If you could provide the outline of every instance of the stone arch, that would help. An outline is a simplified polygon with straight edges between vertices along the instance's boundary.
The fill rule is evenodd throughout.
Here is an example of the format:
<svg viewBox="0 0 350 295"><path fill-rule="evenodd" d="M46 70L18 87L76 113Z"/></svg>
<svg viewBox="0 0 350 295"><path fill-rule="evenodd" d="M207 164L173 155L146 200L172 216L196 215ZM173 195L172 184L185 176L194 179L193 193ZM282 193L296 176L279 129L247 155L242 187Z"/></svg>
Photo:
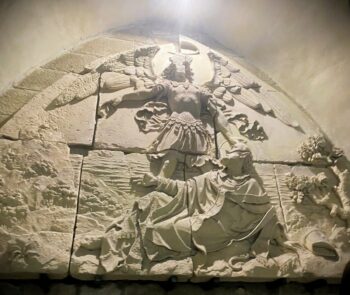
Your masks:
<svg viewBox="0 0 350 295"><path fill-rule="evenodd" d="M2 144L5 194L13 199L15 205L6 204L14 213L5 216L6 225L1 239L8 243L2 259L10 262L3 272L8 273L27 272L35 277L39 272L58 277L69 274L77 278L90 279L103 274L106 279L153 277L163 279L176 275L184 280L204 276L240 277L243 273L237 273L227 263L227 253L223 251L203 259L202 255L163 263L151 263L144 268L140 266L141 250L134 248L129 268L105 274L99 263L99 239L107 226L124 211L131 208L133 201L150 192L139 187L133 188L130 181L153 168L146 157L148 145L154 140L154 134L140 132L133 116L142 107L137 103L126 103L122 109L108 118L100 118L98 111L102 104L114 95L112 91L104 93L101 86L102 73L94 72L89 76L89 66L106 61L110 55L136 50L141 46L158 46L162 48L180 37L171 33L136 34L129 32L110 32L85 42L35 70L6 93L4 97L9 100L13 97L19 98L19 102L9 106L0 131ZM248 66L246 62L208 39L211 48L227 57L223 63L229 62L272 95L283 101L285 107L280 112L290 112L301 125L300 129L289 126L278 120L278 115L271 116L251 110L238 98L227 93L225 99L235 103L225 109L237 113L235 126L250 142L255 162L256 173L264 185L277 211L278 217L291 237L309 249L302 264L297 265L296 258L280 255L278 260L266 265L248 264L244 274L251 280L257 279L261 267L268 279L283 278L291 274L297 279L302 279L304 274L302 267L308 267L314 278L323 277L326 272L333 272L340 277L344 262L348 256L348 249L343 250L349 213L348 194L348 169L337 165L338 160L347 165L346 159L327 139L315 122L293 102L291 98L258 70ZM70 100L58 107L52 107L52 102L63 92L71 88L75 91L91 91L85 82L92 83L97 87L88 96ZM186 167L186 159L179 162L174 179L185 180L200 173L196 170ZM225 149L225 140L212 125L211 135L215 138L217 155ZM310 253L332 257L338 256L339 248L342 252L340 261L336 262L313 257ZM260 89L252 94L253 83L243 81L247 95L261 95ZM207 53L206 37L198 33L193 37L203 41L197 46ZM314 195L315 186L325 194L322 203ZM43 225L38 225L42 221L35 211L42 210L47 219ZM256 137L261 124L267 138ZM307 197L309 202L298 208L291 202L302 203ZM30 221L27 227L21 224L20 216ZM226 262L216 271L218 261ZM320 262L325 269L314 269ZM199 60L196 67L203 67L203 61ZM18 184L19 194L12 188ZM287 267L282 271L278 268L281 264ZM54 240L60 247L50 244Z"/></svg>

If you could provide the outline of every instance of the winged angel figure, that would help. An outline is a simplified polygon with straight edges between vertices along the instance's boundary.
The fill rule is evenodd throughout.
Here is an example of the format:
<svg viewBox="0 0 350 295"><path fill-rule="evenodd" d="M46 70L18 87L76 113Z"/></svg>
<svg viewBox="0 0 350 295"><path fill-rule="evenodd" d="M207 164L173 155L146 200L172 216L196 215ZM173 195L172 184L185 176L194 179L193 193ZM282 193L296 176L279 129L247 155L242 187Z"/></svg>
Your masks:
<svg viewBox="0 0 350 295"><path fill-rule="evenodd" d="M209 116L216 132L221 132L228 142L232 145L247 138L260 140L266 137L262 128L257 122L250 124L245 114L233 114L227 110L226 105L231 104L236 100L257 111L275 117L287 125L297 128L297 123L292 121L279 105L278 100L272 96L258 83L253 81L222 56L215 52L209 52L208 55L214 67L214 76L211 80L201 86L193 84L193 73L191 69L192 58L189 54L175 53L170 58L170 63L164 70L161 76L155 75L152 65L152 60L160 48L156 46L144 46L136 49L99 59L86 67L85 73L52 102L55 107L79 101L97 92L99 88L101 92L116 93L113 98L101 106L99 110L100 116L107 118L113 114L122 101L145 101L144 107L136 113L135 119L142 132L159 131L158 135L147 151L152 157L163 159L159 176L168 178L172 175L179 161L184 161L188 167L196 167L203 168L212 158L215 137L210 135L205 125L203 117ZM123 94L119 92L124 89Z"/></svg>

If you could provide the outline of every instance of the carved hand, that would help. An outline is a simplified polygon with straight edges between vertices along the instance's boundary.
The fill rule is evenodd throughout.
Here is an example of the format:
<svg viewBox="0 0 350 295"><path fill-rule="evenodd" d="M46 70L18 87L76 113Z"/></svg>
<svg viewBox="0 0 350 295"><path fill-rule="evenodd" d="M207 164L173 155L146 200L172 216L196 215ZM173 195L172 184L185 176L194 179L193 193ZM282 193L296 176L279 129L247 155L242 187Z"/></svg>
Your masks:
<svg viewBox="0 0 350 295"><path fill-rule="evenodd" d="M122 102L122 98L121 96L117 96L115 99L108 101L101 106L98 111L98 114L101 118L108 117L115 111L118 105Z"/></svg>
<svg viewBox="0 0 350 295"><path fill-rule="evenodd" d="M148 186L154 186L158 184L158 179L153 174L149 173L145 173L144 176L142 183L143 185L147 187Z"/></svg>

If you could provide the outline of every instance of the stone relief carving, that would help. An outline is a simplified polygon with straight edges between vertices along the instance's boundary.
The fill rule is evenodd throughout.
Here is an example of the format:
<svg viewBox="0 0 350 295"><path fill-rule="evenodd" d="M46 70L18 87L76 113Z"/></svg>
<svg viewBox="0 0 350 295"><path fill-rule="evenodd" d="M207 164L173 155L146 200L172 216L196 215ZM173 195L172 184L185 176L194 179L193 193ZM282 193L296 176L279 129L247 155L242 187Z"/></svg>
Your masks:
<svg viewBox="0 0 350 295"><path fill-rule="evenodd" d="M160 131L158 135L145 152L152 154L153 158L162 158L163 162L160 174L165 177L170 177L176 168L177 162L182 160L186 154L186 164L190 167L196 166L201 167L207 163L211 154L213 145L213 140L203 122L201 116L206 110L213 119L218 131L222 132L229 142L233 144L236 140L233 136L230 125L221 110L217 108L211 100L211 94L206 90L191 83L192 81L192 74L190 66L191 61L191 57L185 55L177 54L170 58L170 65L163 72L162 79L156 81L155 85L149 89L136 87L137 91L118 96L102 105L100 113L104 112L109 113L123 101L133 100L139 100L143 101L149 99L159 100L163 99L166 102L157 102L147 103L136 115L135 119L140 125L140 129L143 131L153 130ZM110 85L110 89L113 89L113 81L106 81L105 84Z"/></svg>
<svg viewBox="0 0 350 295"><path fill-rule="evenodd" d="M212 89L214 95L227 103L233 103L235 99L253 109L275 117L285 124L295 128L299 127L299 123L292 119L288 112L281 107L278 100L271 95L257 82L248 77L243 73L228 60L224 57L212 51L208 54L214 65L214 69L215 73L213 79L208 84L207 82L208 87Z"/></svg>
<svg viewBox="0 0 350 295"><path fill-rule="evenodd" d="M218 277L222 280L272 280L277 278L308 279L327 277L327 273L340 277L343 265L350 257L349 241L350 191L348 163L344 156L320 134L309 138L310 130L315 131L302 114L286 107L283 95L231 60L196 42L179 41L177 52L165 46L149 45L99 58L86 66L82 75L68 74L37 96L2 127L0 133L17 140L11 141L1 139L0 217L1 233L0 261L7 265L0 273L50 273L63 276L69 273L76 278L91 279L101 276L105 279L136 278L168 279L171 275L180 280L200 281ZM198 70L212 70L213 78L205 83L197 84ZM69 155L67 143L83 149L85 156ZM197 58L206 59L213 69L195 67ZM289 147L287 151L274 146L285 139ZM161 71L156 72L155 61L162 56ZM297 152L295 145L301 143L299 153L302 161L289 151Z"/></svg>
<svg viewBox="0 0 350 295"><path fill-rule="evenodd" d="M299 146L298 151L301 158L303 161L317 165L328 165L333 163L338 158L342 156L342 152L339 148L334 148L332 144L322 135L314 135L316 136L311 136L304 142Z"/></svg>
<svg viewBox="0 0 350 295"><path fill-rule="evenodd" d="M68 273L68 267L70 256L70 246L72 242L78 188L74 178L75 171L72 166L68 148L65 144L44 142L37 139L25 141L11 141L2 139L0 143L1 156L0 165L1 182L0 237L1 242L0 259L2 267L0 271L0 275L5 273L28 272L34 275L43 272L64 276Z"/></svg>
<svg viewBox="0 0 350 295"><path fill-rule="evenodd" d="M302 143L299 149L300 155L303 159L318 166L321 165L329 165L336 179L336 183L330 181L329 177L326 173L322 172L314 176L297 176L292 173L287 175L287 186L293 193L292 199L299 204L303 202L305 197L310 198L315 204L327 207L332 217L338 216L349 224L350 213L349 174L349 165L347 160L340 149L333 147L324 137L318 136L312 136L306 143Z"/></svg>
<svg viewBox="0 0 350 295"><path fill-rule="evenodd" d="M333 199L331 193L337 192L338 186L332 188L329 183L327 177L324 173L320 173L313 177L303 176L298 177L292 174L288 175L288 181L287 185L293 192L293 200L300 204L302 203L305 197L309 197L315 204L320 205L327 207L330 211L330 216L334 217L337 215L344 220L348 220L350 216L349 196L345 196L345 198L339 198L340 203L341 201L340 207L337 201ZM341 186L344 184L338 184Z"/></svg>
<svg viewBox="0 0 350 295"><path fill-rule="evenodd" d="M104 271L111 272L120 267L126 267L125 262L138 237L137 243L141 243L146 255L143 259L147 259L152 262L163 261L167 259L182 259L193 255L197 252L207 253L218 251L235 244L254 239L248 250L245 246L242 257L228 257L231 268L237 268L236 263L242 261L248 260L259 255L267 257L269 250L270 240L274 239L281 243L278 233L277 219L268 197L256 180L250 176L252 158L250 150L243 144L236 144L221 161L224 166L221 170L204 174L184 182L169 179L149 173L144 175L143 186L155 186L155 191L136 201L131 212L123 215L110 225L99 243L101 248L99 258ZM93 239L90 243L84 243L80 246L90 250L97 242Z"/></svg>

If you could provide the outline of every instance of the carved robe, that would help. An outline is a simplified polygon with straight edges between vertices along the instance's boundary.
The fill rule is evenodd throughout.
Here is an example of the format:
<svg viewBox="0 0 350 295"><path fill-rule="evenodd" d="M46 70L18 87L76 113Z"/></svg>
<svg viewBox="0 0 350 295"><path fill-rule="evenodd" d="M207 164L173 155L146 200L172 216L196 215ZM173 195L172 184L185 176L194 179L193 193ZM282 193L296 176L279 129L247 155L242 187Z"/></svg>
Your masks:
<svg viewBox="0 0 350 295"><path fill-rule="evenodd" d="M184 182L160 178L158 182L157 191L146 196L136 203L131 214L122 220L118 229L109 234L110 238L106 240L100 256L102 264L107 271L111 271L125 260L138 235L146 255L152 261L159 261L170 258L183 258L192 255L197 251L201 251L205 253L216 251L224 248L235 242L252 238L252 251L257 254L267 253L270 239L273 234L277 221L274 210L269 202L269 198L263 191L257 181L248 175L240 177L232 181L223 171L207 173ZM133 236L128 239L128 234Z"/></svg>
<svg viewBox="0 0 350 295"><path fill-rule="evenodd" d="M170 151L175 151L179 153L178 157L182 157L186 154L185 164L190 167L197 166L199 167L205 164L212 152L213 141L201 117L205 114L209 114L207 110L208 101L210 100L211 94L203 89L188 82L180 83L172 81L164 80L162 84L158 84L155 88L157 90L155 95L159 97L165 97L167 101L167 108L170 114L167 116L164 115L164 103L160 102L149 102L144 108L137 112L135 119L138 123L141 129L146 132L153 130L159 131L158 136L148 148L148 152L152 153L151 158L162 158ZM149 118L149 112L153 114Z"/></svg>

